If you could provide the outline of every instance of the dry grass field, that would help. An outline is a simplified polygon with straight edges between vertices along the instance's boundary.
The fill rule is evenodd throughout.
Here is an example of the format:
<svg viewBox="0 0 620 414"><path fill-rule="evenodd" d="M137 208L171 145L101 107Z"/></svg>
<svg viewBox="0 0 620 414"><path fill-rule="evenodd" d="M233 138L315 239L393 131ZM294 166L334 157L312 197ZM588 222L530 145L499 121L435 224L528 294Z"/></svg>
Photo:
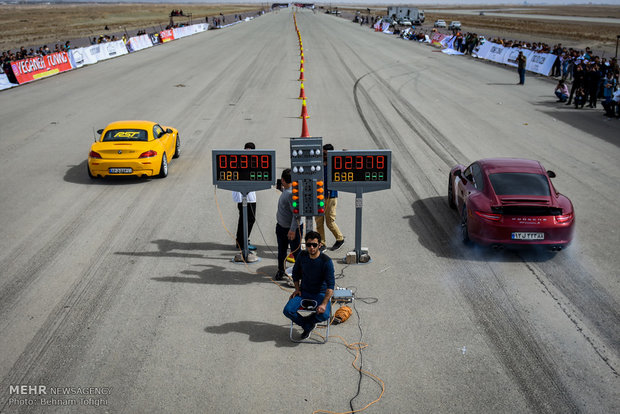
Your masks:
<svg viewBox="0 0 620 414"><path fill-rule="evenodd" d="M2 16L0 27L0 50L16 49L22 46L40 46L44 44L53 45L68 40L82 38L90 38L107 33L104 29L106 25L115 33L140 29L165 27L168 23L171 10L183 10L184 14L192 13L192 22L204 22L205 16L217 16L221 13L227 15L261 11L260 4L162 4L79 4L0 4L0 16ZM185 23L190 20L186 17L175 17L175 22Z"/></svg>

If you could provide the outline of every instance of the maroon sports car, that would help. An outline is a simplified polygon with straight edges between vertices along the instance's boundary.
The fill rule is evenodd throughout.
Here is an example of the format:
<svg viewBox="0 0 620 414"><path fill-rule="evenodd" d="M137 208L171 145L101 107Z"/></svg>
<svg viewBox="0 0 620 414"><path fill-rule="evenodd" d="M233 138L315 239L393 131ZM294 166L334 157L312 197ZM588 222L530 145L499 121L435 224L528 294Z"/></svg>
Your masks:
<svg viewBox="0 0 620 414"><path fill-rule="evenodd" d="M555 177L555 173L545 170L539 161L511 158L482 159L466 167L460 164L451 170L448 183L448 204L458 211L461 217L461 236L464 243L472 241L482 245L498 246L511 245L544 245L553 250L560 250L568 245L573 238L575 217L571 201L555 189L550 179Z"/></svg>

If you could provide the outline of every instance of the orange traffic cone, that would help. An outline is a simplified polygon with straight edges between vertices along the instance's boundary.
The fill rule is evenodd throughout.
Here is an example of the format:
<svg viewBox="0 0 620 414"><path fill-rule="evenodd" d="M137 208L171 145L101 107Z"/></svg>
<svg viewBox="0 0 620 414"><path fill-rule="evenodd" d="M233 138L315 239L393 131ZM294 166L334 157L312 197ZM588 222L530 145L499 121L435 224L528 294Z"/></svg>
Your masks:
<svg viewBox="0 0 620 414"><path fill-rule="evenodd" d="M310 136L307 123L306 118L303 118L302 123L302 128L301 137L303 138L310 137Z"/></svg>
<svg viewBox="0 0 620 414"><path fill-rule="evenodd" d="M302 59L300 63L300 70L299 68L300 72L304 67L304 62Z"/></svg>
<svg viewBox="0 0 620 414"><path fill-rule="evenodd" d="M300 70L300 78L297 80L302 81L306 80L305 79L304 74L304 70L302 67Z"/></svg>
<svg viewBox="0 0 620 414"><path fill-rule="evenodd" d="M303 82L301 84L300 90L300 94L298 98L299 99L306 99L305 90Z"/></svg>
<svg viewBox="0 0 620 414"><path fill-rule="evenodd" d="M303 99L302 104L302 108L300 118L304 119L309 118L308 111L307 113L306 99Z"/></svg>

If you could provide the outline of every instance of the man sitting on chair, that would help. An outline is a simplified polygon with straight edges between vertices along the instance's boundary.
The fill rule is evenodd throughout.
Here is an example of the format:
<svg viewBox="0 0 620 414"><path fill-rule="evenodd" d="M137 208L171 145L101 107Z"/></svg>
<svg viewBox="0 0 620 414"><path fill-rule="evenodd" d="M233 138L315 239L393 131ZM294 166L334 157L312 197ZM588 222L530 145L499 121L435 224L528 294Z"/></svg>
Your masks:
<svg viewBox="0 0 620 414"><path fill-rule="evenodd" d="M325 321L329 318L331 311L331 299L335 285L334 268L331 258L320 251L321 243L321 235L315 231L309 231L305 237L306 250L299 254L294 265L292 276L295 286L295 291L291 294L290 298L283 311L284 315L303 328L301 339L307 339L317 323ZM316 302L316 313L303 317L297 312L303 300L312 300Z"/></svg>

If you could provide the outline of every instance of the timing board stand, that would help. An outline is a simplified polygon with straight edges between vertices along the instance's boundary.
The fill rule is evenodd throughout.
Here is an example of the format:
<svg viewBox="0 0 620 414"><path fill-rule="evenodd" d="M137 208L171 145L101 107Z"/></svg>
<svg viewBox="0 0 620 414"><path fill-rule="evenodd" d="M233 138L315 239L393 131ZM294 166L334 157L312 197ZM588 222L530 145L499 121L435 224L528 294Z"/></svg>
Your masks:
<svg viewBox="0 0 620 414"><path fill-rule="evenodd" d="M248 225L247 202L247 192L242 193L242 210L243 232L243 238L242 251L234 257L233 262L239 262L254 263L260 260L255 253L249 251L248 240Z"/></svg>
<svg viewBox="0 0 620 414"><path fill-rule="evenodd" d="M213 184L218 188L240 192L242 196L242 210L243 234L242 251L233 258L233 262L256 263L261 259L253 252L249 252L248 237L248 227L247 196L249 192L268 189L275 185L275 150L237 150L226 149L222 150L212 150L212 174Z"/></svg>
<svg viewBox="0 0 620 414"><path fill-rule="evenodd" d="M389 189L391 185L391 150L349 150L335 151L327 151L327 190L335 190L355 194L355 207L356 211L355 228L355 250L347 253L344 261L348 264L367 263L371 261L367 248L362 248L362 227L363 193Z"/></svg>

